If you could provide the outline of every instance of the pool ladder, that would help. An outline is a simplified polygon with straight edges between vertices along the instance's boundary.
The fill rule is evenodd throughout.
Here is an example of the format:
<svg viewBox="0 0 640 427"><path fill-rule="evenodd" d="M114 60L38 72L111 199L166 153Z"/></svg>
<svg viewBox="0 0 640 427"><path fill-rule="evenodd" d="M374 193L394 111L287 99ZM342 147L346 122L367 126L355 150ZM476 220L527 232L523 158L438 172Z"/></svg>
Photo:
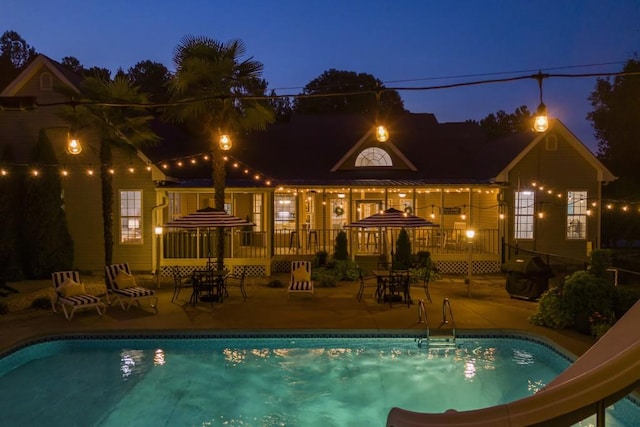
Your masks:
<svg viewBox="0 0 640 427"><path fill-rule="evenodd" d="M428 317L425 305L424 300L420 299L418 305L418 323L425 323L426 331L426 336L415 339L420 347L425 339L430 346L443 347L455 347L455 341L456 337L455 328L455 323L452 308L448 298L444 298L442 305L442 321L437 334L431 336L429 325ZM446 325L450 325L452 327L446 330L442 328Z"/></svg>

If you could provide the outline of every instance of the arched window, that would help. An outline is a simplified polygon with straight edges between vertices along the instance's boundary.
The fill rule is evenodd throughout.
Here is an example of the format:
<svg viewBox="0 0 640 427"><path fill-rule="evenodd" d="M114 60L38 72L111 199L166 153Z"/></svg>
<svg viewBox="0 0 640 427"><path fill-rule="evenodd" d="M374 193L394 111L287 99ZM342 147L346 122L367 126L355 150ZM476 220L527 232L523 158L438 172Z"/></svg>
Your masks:
<svg viewBox="0 0 640 427"><path fill-rule="evenodd" d="M43 90L51 90L53 86L53 79L51 74L47 72L43 72L40 76L40 89Z"/></svg>
<svg viewBox="0 0 640 427"><path fill-rule="evenodd" d="M376 147L370 147L363 150L357 157L355 163L355 167L373 167L388 166L392 166L392 162L391 158L388 153L384 150Z"/></svg>

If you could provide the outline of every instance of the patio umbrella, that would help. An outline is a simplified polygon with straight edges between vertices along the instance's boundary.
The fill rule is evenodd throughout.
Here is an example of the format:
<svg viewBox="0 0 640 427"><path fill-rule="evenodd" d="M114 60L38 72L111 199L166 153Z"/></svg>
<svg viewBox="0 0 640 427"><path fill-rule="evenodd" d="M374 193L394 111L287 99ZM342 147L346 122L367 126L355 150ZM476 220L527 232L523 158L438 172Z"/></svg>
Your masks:
<svg viewBox="0 0 640 427"><path fill-rule="evenodd" d="M191 213L166 223L164 227L191 229L207 228L210 237L210 229L215 228L219 229L246 226L255 226L254 222L228 214L226 212L218 210L214 208L207 207ZM209 251L209 261L211 261L211 251ZM208 246L211 247L211 241Z"/></svg>
<svg viewBox="0 0 640 427"><path fill-rule="evenodd" d="M390 208L380 213L378 213L346 225L344 227L350 227L371 228L375 227L398 228L438 227L438 225L425 219L393 208Z"/></svg>
<svg viewBox="0 0 640 427"><path fill-rule="evenodd" d="M359 228L409 228L432 227L437 227L438 225L423 218L392 208L390 208L382 212L378 213L346 225L344 227ZM386 232L383 238L383 250L386 257ZM393 236L392 235L391 247L393 248ZM393 259L393 249L391 255Z"/></svg>

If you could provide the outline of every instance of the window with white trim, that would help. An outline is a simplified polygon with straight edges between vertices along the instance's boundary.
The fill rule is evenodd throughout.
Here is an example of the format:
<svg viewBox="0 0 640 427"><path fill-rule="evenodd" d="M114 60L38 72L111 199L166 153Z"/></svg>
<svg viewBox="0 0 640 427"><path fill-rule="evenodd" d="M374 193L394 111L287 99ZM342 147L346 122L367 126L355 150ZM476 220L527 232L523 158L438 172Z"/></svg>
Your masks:
<svg viewBox="0 0 640 427"><path fill-rule="evenodd" d="M579 240L586 239L586 227L588 204L587 191L568 191L567 196L567 239L572 240Z"/></svg>
<svg viewBox="0 0 640 427"><path fill-rule="evenodd" d="M252 230L258 232L262 231L262 227L263 205L263 194L253 194L253 221L256 225Z"/></svg>
<svg viewBox="0 0 640 427"><path fill-rule="evenodd" d="M371 167L392 166L392 162L391 158L388 153L384 150L380 148L376 147L369 147L360 152L355 161L355 167Z"/></svg>
<svg viewBox="0 0 640 427"><path fill-rule="evenodd" d="M120 190L120 243L127 244L142 244L142 190Z"/></svg>
<svg viewBox="0 0 640 427"><path fill-rule="evenodd" d="M514 219L514 239L533 239L533 229L535 205L535 193L531 191L517 191L515 194Z"/></svg>

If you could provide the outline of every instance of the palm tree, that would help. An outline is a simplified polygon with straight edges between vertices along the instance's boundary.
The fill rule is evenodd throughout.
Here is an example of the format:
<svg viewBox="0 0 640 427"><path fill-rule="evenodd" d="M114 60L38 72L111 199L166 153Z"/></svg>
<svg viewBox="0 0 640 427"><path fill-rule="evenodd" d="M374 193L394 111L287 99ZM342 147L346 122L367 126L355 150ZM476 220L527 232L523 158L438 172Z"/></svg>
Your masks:
<svg viewBox="0 0 640 427"><path fill-rule="evenodd" d="M110 171L112 167L112 145L135 152L137 147L155 142L160 138L148 127L152 117L145 108L139 105L148 103L147 95L138 92L137 88L133 87L125 76L121 75L112 80L107 80L97 77L87 77L80 85L81 98L76 105L63 107L61 115L75 131L87 128L99 135L99 149L103 226L105 266L112 264L113 252L113 179Z"/></svg>
<svg viewBox="0 0 640 427"><path fill-rule="evenodd" d="M212 162L215 209L223 211L226 174L224 156L218 142L221 134L237 135L239 131L264 129L267 124L274 121L275 115L266 99L247 99L248 96L264 96L266 84L261 78L264 65L251 57L242 59L246 52L245 44L240 39L222 43L206 37L185 36L175 50L173 59L176 66L176 71L170 85L171 95L178 105L166 111L166 115L171 121L184 123L193 131L209 140L209 149ZM218 233L216 244L216 255L218 267L222 268L224 257L224 233Z"/></svg>

